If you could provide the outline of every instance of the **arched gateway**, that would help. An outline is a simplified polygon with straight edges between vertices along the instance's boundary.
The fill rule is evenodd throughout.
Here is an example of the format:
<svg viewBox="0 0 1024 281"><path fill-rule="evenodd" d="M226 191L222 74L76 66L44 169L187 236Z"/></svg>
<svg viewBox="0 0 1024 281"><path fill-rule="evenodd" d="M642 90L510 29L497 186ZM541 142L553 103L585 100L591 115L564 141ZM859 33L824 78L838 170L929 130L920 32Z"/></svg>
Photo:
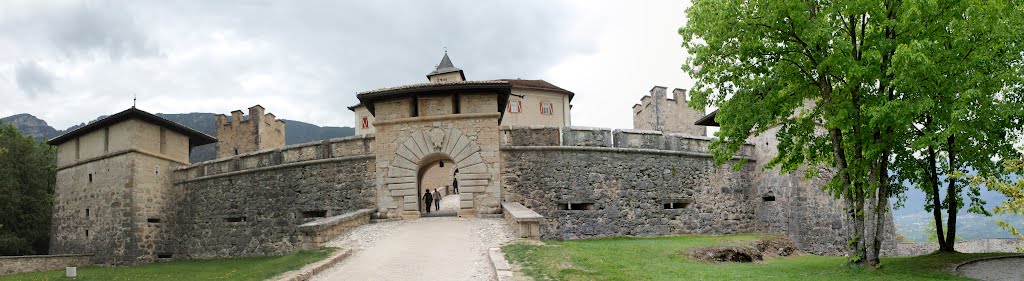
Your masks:
<svg viewBox="0 0 1024 281"><path fill-rule="evenodd" d="M357 106L368 111L376 120L372 122L375 132L374 152L377 156L376 163L379 211L382 215L407 219L418 218L420 205L419 180L418 174L423 167L444 158L451 159L458 170L460 208L458 216L498 213L500 202L499 156L498 151L499 126L512 85L507 81L454 81L411 85L365 92L358 95L361 104Z"/></svg>

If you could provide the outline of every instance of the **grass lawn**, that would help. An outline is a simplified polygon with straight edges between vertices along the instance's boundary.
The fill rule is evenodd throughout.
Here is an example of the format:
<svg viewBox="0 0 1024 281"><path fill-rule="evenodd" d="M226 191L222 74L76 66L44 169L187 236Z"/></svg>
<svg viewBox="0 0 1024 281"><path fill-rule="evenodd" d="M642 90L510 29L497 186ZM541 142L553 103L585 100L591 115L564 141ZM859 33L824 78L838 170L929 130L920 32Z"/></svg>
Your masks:
<svg viewBox="0 0 1024 281"><path fill-rule="evenodd" d="M302 251L284 256L190 260L173 261L126 267L101 267L93 266L77 268L78 279L66 279L64 270L28 273L4 276L0 276L0 281L17 280L143 280L147 281L170 280L178 281L185 280L264 280L284 272L298 269L307 264L315 262L326 258L336 251L336 248L323 248L314 250Z"/></svg>
<svg viewBox="0 0 1024 281"><path fill-rule="evenodd" d="M846 280L971 280L956 276L949 271L951 266L970 259L1007 254L937 254L914 257L896 258L882 258L882 270L846 267L844 257L833 257L806 255L791 257L767 258L764 262L750 263L711 263L692 260L685 254L688 248L721 245L746 245L764 236L756 234L723 236L684 236L653 238L615 238L567 241L546 241L544 245L518 243L504 246L503 250L510 262L521 267L522 272L538 280L827 280L831 281Z"/></svg>

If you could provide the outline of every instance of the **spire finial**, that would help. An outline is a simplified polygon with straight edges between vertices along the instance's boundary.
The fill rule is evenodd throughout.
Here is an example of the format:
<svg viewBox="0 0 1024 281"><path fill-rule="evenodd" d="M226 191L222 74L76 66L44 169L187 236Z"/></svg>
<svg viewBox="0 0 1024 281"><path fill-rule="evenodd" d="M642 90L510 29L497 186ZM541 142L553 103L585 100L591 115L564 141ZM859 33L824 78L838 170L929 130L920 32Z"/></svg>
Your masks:
<svg viewBox="0 0 1024 281"><path fill-rule="evenodd" d="M137 98L137 94L133 93L133 104L132 108L135 108L136 106Z"/></svg>

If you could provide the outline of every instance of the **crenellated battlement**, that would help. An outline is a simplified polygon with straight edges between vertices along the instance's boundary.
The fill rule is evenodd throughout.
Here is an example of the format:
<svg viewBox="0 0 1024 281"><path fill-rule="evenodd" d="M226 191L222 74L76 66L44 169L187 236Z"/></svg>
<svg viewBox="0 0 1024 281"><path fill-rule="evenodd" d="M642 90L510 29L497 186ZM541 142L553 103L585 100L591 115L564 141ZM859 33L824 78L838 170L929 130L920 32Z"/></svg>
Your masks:
<svg viewBox="0 0 1024 281"><path fill-rule="evenodd" d="M265 109L260 104L248 108L249 113L246 117L241 110L232 111L230 119L225 115L221 114L215 115L218 140L217 147L217 157L220 158L284 146L285 142L285 121L277 120L275 115L271 113L265 113Z"/></svg>

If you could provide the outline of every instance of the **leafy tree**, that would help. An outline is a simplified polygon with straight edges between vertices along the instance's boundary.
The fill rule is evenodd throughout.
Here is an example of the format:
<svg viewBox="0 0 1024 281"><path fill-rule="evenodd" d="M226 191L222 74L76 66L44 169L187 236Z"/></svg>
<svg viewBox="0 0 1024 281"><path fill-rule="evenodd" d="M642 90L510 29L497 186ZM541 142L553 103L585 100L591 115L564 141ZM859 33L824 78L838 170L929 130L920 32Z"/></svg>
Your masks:
<svg viewBox="0 0 1024 281"><path fill-rule="evenodd" d="M692 56L684 67L697 81L692 91L691 107L718 106L716 121L722 126L711 149L720 165L741 147L749 136L778 127L779 154L764 166L790 172L806 166L829 166L835 174L824 189L845 201L851 224L849 262L877 265L889 196L903 191L889 174L906 141L918 137L912 133L925 113L936 112L938 116L949 116L933 125L954 132L979 124L995 127L1002 125L958 120L954 116L971 113L971 106L986 100L970 100L954 106L938 107L943 101L956 100L968 90L975 97L994 94L993 87L967 89L985 78L978 70L949 68L934 70L934 65L915 65L913 59L923 56L956 56L956 52L927 52L911 48L923 44L954 42L957 49L987 38L974 37L980 29L956 30L964 25L996 25L1002 42L1012 42L1015 49L1021 46L1019 26L1015 26L1022 14L1020 4L1005 2L963 1L957 5L938 6L926 1L870 1L866 0L828 1L698 0L687 10L688 22L680 30L686 48ZM949 90L926 102L919 101L928 92L913 87L917 73L931 71L943 72L964 71L954 83L978 82ZM971 58L981 65L1019 67L1021 59L1000 56L989 61L980 56ZM956 151L961 148L984 145L991 138L975 139L951 146ZM963 19L953 26L948 20L957 15ZM865 233L868 223L874 224L875 233ZM951 162L954 168L964 167L960 162ZM940 73L928 77L942 79ZM991 11L992 16L977 16ZM867 235L876 238L865 242ZM927 16L938 12L944 16Z"/></svg>
<svg viewBox="0 0 1024 281"><path fill-rule="evenodd" d="M994 1L908 1L905 19L909 24L922 27L903 31L909 40L897 48L892 69L896 91L918 104L905 110L913 116L913 125L894 148L893 168L897 181L906 181L923 190L927 197L926 210L932 211L935 236L941 251L954 251L957 212L966 204L961 197L965 185L962 178L971 170L982 176L1003 174L1002 166L992 158L1005 159L1016 156L1011 134L1020 125L1024 100L1021 96L1019 68L1021 60L1021 8L1008 2ZM988 215L980 198L980 188L975 185L969 190L970 212ZM946 210L945 232L942 222L942 209ZM945 185L945 199L940 196L940 188Z"/></svg>
<svg viewBox="0 0 1024 281"><path fill-rule="evenodd" d="M0 211L0 255L46 254L48 249L52 204L52 196L55 184L55 148L37 141L31 137L22 135L11 124L0 124L0 176Z"/></svg>
<svg viewBox="0 0 1024 281"><path fill-rule="evenodd" d="M1012 181L1004 178L999 178L991 176L985 177L975 176L970 178L972 186L984 185L993 190L999 191L1008 197L1000 206L994 208L994 212L998 214L1024 214L1024 178L1018 178ZM1024 158L1017 159L1004 162L1004 166L1009 173L1024 174ZM997 221L998 225L1013 235L1024 239L1024 233L1008 223L1004 221ZM1024 253L1024 248L1018 247L1018 251Z"/></svg>

